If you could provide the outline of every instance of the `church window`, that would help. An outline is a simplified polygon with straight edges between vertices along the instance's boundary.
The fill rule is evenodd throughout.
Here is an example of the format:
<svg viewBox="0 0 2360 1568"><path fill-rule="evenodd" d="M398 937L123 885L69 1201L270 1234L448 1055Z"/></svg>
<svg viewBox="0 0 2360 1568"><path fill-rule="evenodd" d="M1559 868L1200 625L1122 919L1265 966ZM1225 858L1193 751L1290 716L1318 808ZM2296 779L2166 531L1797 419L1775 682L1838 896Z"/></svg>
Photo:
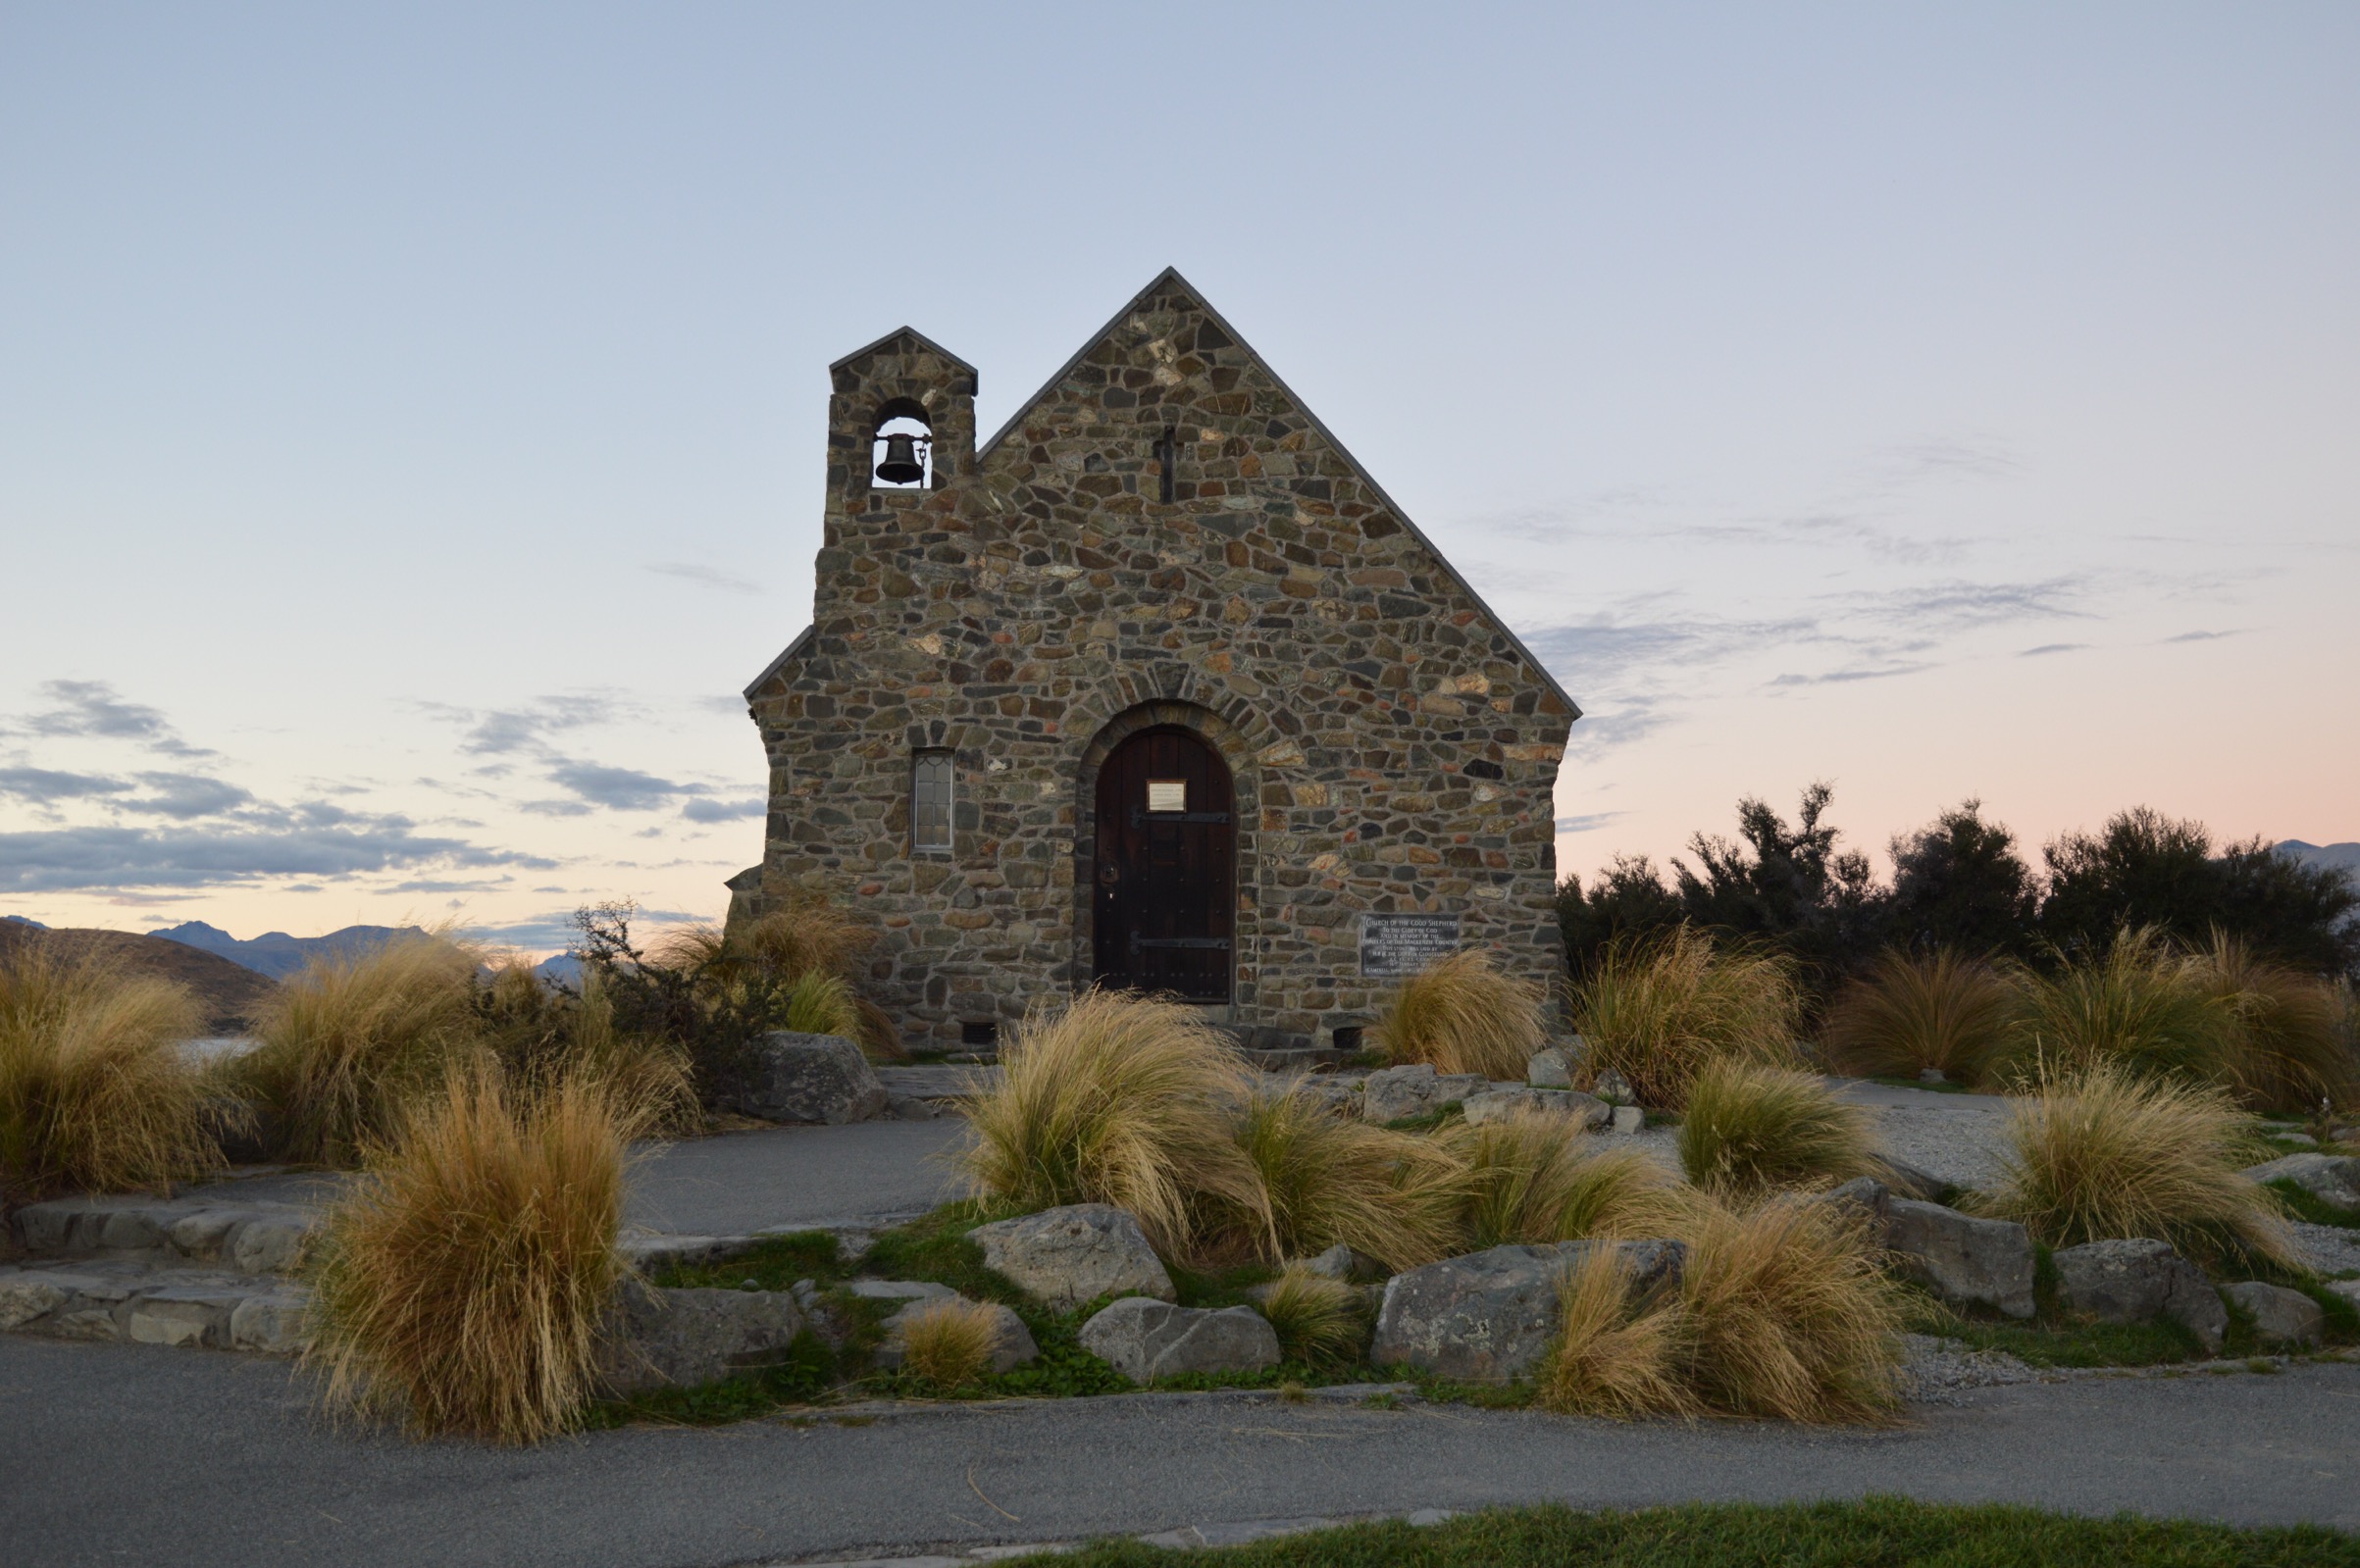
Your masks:
<svg viewBox="0 0 2360 1568"><path fill-rule="evenodd" d="M921 852L945 853L952 849L952 795L953 774L952 753L947 750L923 750L914 754L910 812L912 849Z"/></svg>

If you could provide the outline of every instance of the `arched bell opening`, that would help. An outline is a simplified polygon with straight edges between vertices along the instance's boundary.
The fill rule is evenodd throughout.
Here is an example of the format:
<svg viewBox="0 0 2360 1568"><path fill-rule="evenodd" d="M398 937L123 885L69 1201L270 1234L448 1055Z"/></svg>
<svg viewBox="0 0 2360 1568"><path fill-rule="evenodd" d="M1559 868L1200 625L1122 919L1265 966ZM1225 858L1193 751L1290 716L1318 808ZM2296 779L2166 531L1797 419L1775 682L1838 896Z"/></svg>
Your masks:
<svg viewBox="0 0 2360 1568"><path fill-rule="evenodd" d="M932 425L924 406L912 399L898 398L885 405L879 412L871 434L871 487L882 489L924 490L934 485L934 442Z"/></svg>

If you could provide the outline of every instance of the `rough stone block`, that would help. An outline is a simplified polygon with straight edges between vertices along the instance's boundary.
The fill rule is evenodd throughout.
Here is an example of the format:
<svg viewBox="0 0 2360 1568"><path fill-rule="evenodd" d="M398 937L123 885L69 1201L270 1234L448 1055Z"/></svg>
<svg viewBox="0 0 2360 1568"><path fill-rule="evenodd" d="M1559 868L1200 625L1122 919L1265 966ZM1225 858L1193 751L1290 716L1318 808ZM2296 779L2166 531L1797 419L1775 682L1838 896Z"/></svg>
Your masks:
<svg viewBox="0 0 2360 1568"><path fill-rule="evenodd" d="M1562 1049L1549 1048L1536 1053L1528 1063L1526 1082L1533 1087L1549 1088L1569 1088L1573 1086L1572 1068Z"/></svg>
<svg viewBox="0 0 2360 1568"><path fill-rule="evenodd" d="M1467 1125L1478 1126L1528 1112L1563 1118L1570 1129L1594 1130L1609 1125L1615 1109L1606 1102L1577 1090L1556 1090L1517 1086L1505 1088L1496 1087L1465 1097L1461 1104Z"/></svg>
<svg viewBox="0 0 2360 1568"><path fill-rule="evenodd" d="M2240 1282L2224 1287L2221 1293L2230 1302L2253 1316L2258 1336L2264 1343L2317 1346L2325 1332L2325 1312L2317 1301L2300 1291L2260 1282Z"/></svg>
<svg viewBox="0 0 2360 1568"><path fill-rule="evenodd" d="M272 1354L297 1354L309 1343L308 1291L289 1288L241 1300L230 1316L230 1342L233 1348Z"/></svg>
<svg viewBox="0 0 2360 1568"><path fill-rule="evenodd" d="M806 1327L804 1316L791 1293L724 1289L665 1289L632 1283L621 1291L611 1321L601 1376L609 1388L622 1393L672 1386L694 1386L784 1361L795 1336Z"/></svg>
<svg viewBox="0 0 2360 1568"><path fill-rule="evenodd" d="M1104 1295L1138 1293L1170 1302L1176 1293L1168 1274L1132 1215L1104 1203L1064 1206L976 1228L969 1236L984 1248L986 1264L1032 1295L1052 1305L1075 1306Z"/></svg>
<svg viewBox="0 0 2360 1568"><path fill-rule="evenodd" d="M1489 1080L1477 1074L1440 1076L1430 1064L1418 1063L1372 1072L1362 1085L1362 1114L1366 1121L1378 1124L1426 1115L1450 1103L1489 1090Z"/></svg>
<svg viewBox="0 0 2360 1568"><path fill-rule="evenodd" d="M72 1291L41 1271L0 1270L0 1331L15 1330L63 1306L71 1297Z"/></svg>
<svg viewBox="0 0 2360 1568"><path fill-rule="evenodd" d="M2220 1349L2228 1323L2227 1308L2200 1269L2162 1240L2140 1239L2100 1240L2058 1250L2052 1256L2058 1274L2060 1302L2070 1311L2105 1323L2129 1323L2170 1318L2190 1328L2209 1350Z"/></svg>
<svg viewBox="0 0 2360 1568"><path fill-rule="evenodd" d="M777 1122L839 1125L878 1118L888 1110L892 1098L855 1043L838 1037L778 1032L767 1035L756 1048L751 1087L736 1097L733 1107L742 1113Z"/></svg>
<svg viewBox="0 0 2360 1568"><path fill-rule="evenodd" d="M2247 1169L2244 1174L2256 1182L2267 1183L2286 1179L2326 1202L2345 1209L2360 1210L2360 1158L2306 1151L2282 1157Z"/></svg>
<svg viewBox="0 0 2360 1568"><path fill-rule="evenodd" d="M167 1227L171 1222L171 1213L144 1209L119 1209L105 1214L99 1222L98 1245L102 1249L112 1251L148 1251L166 1249L169 1245Z"/></svg>
<svg viewBox="0 0 2360 1568"><path fill-rule="evenodd" d="M1612 1109L1611 1131L1620 1134L1635 1134L1644 1130L1646 1113L1643 1108L1635 1105L1614 1105Z"/></svg>
<svg viewBox="0 0 2360 1568"><path fill-rule="evenodd" d="M237 1294L203 1289L166 1288L144 1293L132 1301L124 1320L125 1337L135 1342L180 1346L226 1347L230 1342L231 1314L243 1298Z"/></svg>
<svg viewBox="0 0 2360 1568"><path fill-rule="evenodd" d="M253 1210L235 1208L216 1208L196 1211L174 1220L166 1233L172 1249L196 1261L212 1262L220 1260L229 1239L237 1227L255 1216Z"/></svg>
<svg viewBox="0 0 2360 1568"><path fill-rule="evenodd" d="M1935 1203L1894 1197L1889 1201L1885 1243L1905 1272L1928 1285L1943 1299L1954 1304L1993 1307L2010 1317L2028 1318L2034 1313L2035 1253L2028 1232L2014 1222L1969 1216Z"/></svg>
<svg viewBox="0 0 2360 1568"><path fill-rule="evenodd" d="M1105 1360L1136 1382L1147 1384L1182 1374L1260 1370L1277 1364L1282 1355L1271 1325L1250 1306L1194 1310L1134 1295L1114 1302L1085 1322L1078 1337L1084 1348Z"/></svg>
<svg viewBox="0 0 2360 1568"><path fill-rule="evenodd" d="M1397 1274L1386 1286L1369 1359L1379 1366L1405 1364L1468 1382L1505 1382L1531 1372L1552 1346L1560 1326L1559 1290L1564 1277L1594 1250L1612 1247L1631 1265L1634 1289L1644 1290L1676 1282L1686 1255L1681 1242L1652 1241L1578 1241L1548 1245L1504 1245Z"/></svg>
<svg viewBox="0 0 2360 1568"><path fill-rule="evenodd" d="M959 1293L947 1287L931 1282L866 1279L858 1279L848 1283L846 1288L850 1294L860 1298L908 1302L954 1298Z"/></svg>
<svg viewBox="0 0 2360 1568"><path fill-rule="evenodd" d="M255 1216L237 1227L229 1244L231 1264L240 1273L254 1275L292 1272L298 1264L304 1247L319 1221L310 1215L292 1216Z"/></svg>

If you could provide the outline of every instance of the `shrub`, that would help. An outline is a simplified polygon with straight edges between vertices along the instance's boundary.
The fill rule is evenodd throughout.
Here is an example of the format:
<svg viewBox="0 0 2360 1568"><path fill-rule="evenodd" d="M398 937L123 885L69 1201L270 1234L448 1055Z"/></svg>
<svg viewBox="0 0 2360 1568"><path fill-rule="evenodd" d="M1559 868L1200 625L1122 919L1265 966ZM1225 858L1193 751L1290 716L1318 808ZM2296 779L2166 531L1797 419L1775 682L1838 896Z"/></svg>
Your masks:
<svg viewBox="0 0 2360 1568"><path fill-rule="evenodd" d="M91 961L53 954L27 943L0 958L0 1198L21 1202L68 1189L98 1192L164 1188L221 1165L223 1157L208 1125L204 1079L186 1060L179 1044L195 1033L200 1013L187 991L160 980L112 977Z"/></svg>
<svg viewBox="0 0 2360 1568"><path fill-rule="evenodd" d="M1342 1242L1395 1270L1418 1266L1449 1254L1457 1242L1459 1195L1457 1163L1432 1141L1335 1115L1323 1102L1291 1087L1286 1092L1257 1094L1243 1107L1235 1138L1257 1176L1256 1201L1230 1207L1229 1226L1251 1249L1274 1258L1314 1254Z"/></svg>
<svg viewBox="0 0 2360 1568"><path fill-rule="evenodd" d="M1581 1239L1626 1239L1674 1234L1687 1217L1690 1202L1666 1171L1643 1151L1625 1147L1601 1152L1558 1116L1529 1111L1477 1126L1460 1125L1444 1132L1440 1140L1464 1166L1463 1244L1478 1248L1513 1242L1543 1243Z"/></svg>
<svg viewBox="0 0 2360 1568"><path fill-rule="evenodd" d="M991 1306L958 1296L926 1303L912 1310L900 1329L904 1369L949 1391L976 1382L990 1367L998 1330L998 1318Z"/></svg>
<svg viewBox="0 0 2360 1568"><path fill-rule="evenodd" d="M961 1157L977 1190L1029 1208L1097 1201L1130 1211L1159 1249L1183 1250L1194 1240L1208 1206L1249 1214L1265 1234L1269 1225L1260 1177L1235 1138L1235 1122L1251 1093L1246 1069L1228 1039L1184 1004L1093 989L1057 1013L1036 1012L1000 1046L1000 1081L969 1103L973 1140Z"/></svg>
<svg viewBox="0 0 2360 1568"><path fill-rule="evenodd" d="M1684 1237L1689 1248L1680 1284L1673 1366L1702 1408L1729 1414L1817 1422L1860 1422L1886 1419L1894 1403L1893 1375L1899 1356L1900 1300L1861 1229L1829 1204L1773 1199L1745 1213L1717 1207L1703 1208Z"/></svg>
<svg viewBox="0 0 2360 1568"><path fill-rule="evenodd" d="M1555 1346L1537 1378L1537 1402L1558 1412L1626 1419L1655 1414L1693 1414L1698 1401L1680 1379L1675 1364L1680 1323L1676 1301L1637 1301L1631 1266L1613 1249L1599 1249L1567 1273L1558 1291L1562 1322Z"/></svg>
<svg viewBox="0 0 2360 1568"><path fill-rule="evenodd" d="M1998 1187L1977 1202L1987 1212L2021 1221L2042 1241L2058 1247L2106 1239L2157 1239L2202 1260L2237 1259L2295 1265L2296 1247L2273 1195L2239 1172L2262 1152L2253 1145L2247 1123L2225 1090L2182 1082L2139 1077L2126 1063L2105 1061L2042 1079L2011 1111Z"/></svg>
<svg viewBox="0 0 2360 1568"><path fill-rule="evenodd" d="M1941 947L1924 956L1887 948L1867 974L1851 981L1833 1003L1821 1037L1829 1063L1840 1071L1860 1076L1916 1075L1930 1068L1964 1084L1979 1081L1991 1061L2004 1050L2023 1006L2022 986L2014 971Z"/></svg>
<svg viewBox="0 0 2360 1568"><path fill-rule="evenodd" d="M472 949L439 936L394 940L363 954L319 960L282 982L257 1023L258 1047L230 1064L229 1076L259 1104L268 1136L281 1158L336 1165L354 1164L365 1144L390 1136L408 1102L436 1090L452 1071L484 1061L487 1052L475 1013L474 979L479 957Z"/></svg>
<svg viewBox="0 0 2360 1568"><path fill-rule="evenodd" d="M2209 945L2188 958L2188 969L2198 986L2227 1008L2226 1051L2217 1076L2247 1109L2311 1110L2325 1101L2333 1105L2350 1101L2359 1073L2347 995L2340 986L2260 958L2247 943L2215 929Z"/></svg>
<svg viewBox="0 0 2360 1568"><path fill-rule="evenodd" d="M686 1052L666 1038L620 1030L603 972L586 968L578 992L549 986L527 964L512 962L498 967L475 995L477 1020L492 1055L512 1083L537 1091L571 1077L602 1085L618 1104L637 1107L651 1131L685 1131L699 1123L693 1073Z"/></svg>
<svg viewBox="0 0 2360 1568"><path fill-rule="evenodd" d="M1587 1065L1592 1072L1619 1071L1643 1105L1674 1111L1685 1105L1689 1085L1707 1062L1725 1055L1768 1062L1793 1062L1802 1000L1789 960L1747 946L1719 951L1709 935L1683 926L1665 936L1613 944L1590 978L1575 987L1575 1022L1588 1046Z"/></svg>
<svg viewBox="0 0 2360 1568"><path fill-rule="evenodd" d="M799 1033L838 1037L858 1040L863 1025L849 986L837 975L815 970L800 975L786 994L779 1022L783 1029Z"/></svg>
<svg viewBox="0 0 2360 1568"><path fill-rule="evenodd" d="M1360 1295L1345 1282L1317 1275L1296 1266L1282 1271L1261 1299L1260 1310L1272 1326L1285 1358L1296 1362L1348 1361L1359 1353L1364 1337Z"/></svg>
<svg viewBox="0 0 2360 1568"><path fill-rule="evenodd" d="M2175 954L2156 928L2123 931L2103 954L2068 962L2029 986L2023 1027L2014 1042L2005 1072L2020 1083L2037 1079L2046 1071L2116 1063L2142 1074L2175 1074L2197 1083L2217 1080L2228 1055L2237 1015L2231 1001L2209 989L2194 971Z"/></svg>
<svg viewBox="0 0 2360 1568"><path fill-rule="evenodd" d="M315 1338L306 1359L325 1369L332 1402L399 1417L420 1435L462 1434L503 1443L532 1442L571 1426L594 1383L601 1319L626 1269L614 1247L622 1213L626 1143L639 1129L635 1113L590 1083L566 1081L536 1096L512 1093L492 1068L480 1064L453 1071L434 1092L396 1112L389 1137L369 1144L362 1179L329 1212L312 1276Z"/></svg>
<svg viewBox="0 0 2360 1568"><path fill-rule="evenodd" d="M1868 1112L1836 1095L1820 1078L1802 1071L1723 1060L1708 1065L1692 1085L1678 1141L1681 1163L1691 1182L1729 1193L1750 1193L1771 1187L1832 1183L1878 1170Z"/></svg>
<svg viewBox="0 0 2360 1568"><path fill-rule="evenodd" d="M1537 986L1500 971L1482 950L1468 948L1436 961L1404 983L1390 995L1370 1033L1372 1045L1396 1063L1426 1062L1445 1074L1480 1073L1488 1078L1523 1080L1530 1059L1547 1041L1541 1016L1543 994Z"/></svg>
<svg viewBox="0 0 2360 1568"><path fill-rule="evenodd" d="M860 1043L872 1057L897 1060L906 1055L892 1018L859 993L858 958L875 940L875 932L819 893L805 891L787 907L724 933L704 925L675 932L660 944L652 963L683 976L700 1004L692 1029L722 1013L755 1018L760 1027L838 1036Z"/></svg>

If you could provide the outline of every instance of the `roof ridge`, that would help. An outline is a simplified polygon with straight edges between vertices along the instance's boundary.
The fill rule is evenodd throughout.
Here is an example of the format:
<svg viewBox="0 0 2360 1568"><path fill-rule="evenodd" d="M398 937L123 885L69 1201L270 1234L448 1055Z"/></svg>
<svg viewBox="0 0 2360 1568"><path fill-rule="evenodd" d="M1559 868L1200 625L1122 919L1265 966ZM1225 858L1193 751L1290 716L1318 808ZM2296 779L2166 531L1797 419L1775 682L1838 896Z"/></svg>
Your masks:
<svg viewBox="0 0 2360 1568"><path fill-rule="evenodd" d="M890 331L832 362L828 368L831 373L901 336L911 337L928 350L948 360L981 381L977 368L906 324Z"/></svg>

